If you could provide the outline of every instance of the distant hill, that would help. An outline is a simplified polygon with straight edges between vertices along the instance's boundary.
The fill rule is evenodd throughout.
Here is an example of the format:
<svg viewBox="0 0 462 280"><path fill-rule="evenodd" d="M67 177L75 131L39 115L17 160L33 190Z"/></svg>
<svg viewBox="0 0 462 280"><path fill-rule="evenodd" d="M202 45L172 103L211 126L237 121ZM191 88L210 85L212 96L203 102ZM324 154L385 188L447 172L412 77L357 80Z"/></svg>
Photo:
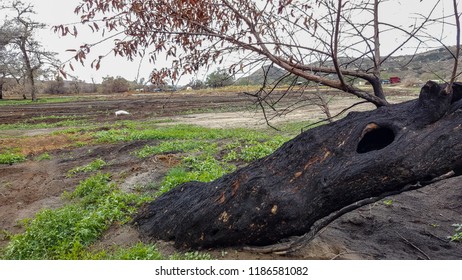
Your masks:
<svg viewBox="0 0 462 280"><path fill-rule="evenodd" d="M243 84L256 85L254 84L262 85L265 80L265 75L266 77L266 82L267 84L271 84L276 81L280 79L286 75L287 71L275 66L271 66L267 65L257 70L251 74L247 76L237 79L235 83L238 84Z"/></svg>
<svg viewBox="0 0 462 280"><path fill-rule="evenodd" d="M404 81L412 81L414 82L430 80L442 80L449 79L453 65L453 58L449 52L444 48L437 49L412 55L403 55L391 57L382 65L382 76L385 80L392 76L398 76ZM247 76L240 78L235 82L238 84L263 84L265 74L267 71L267 83L270 84L288 74L285 70L275 66L264 66ZM372 67L372 62L365 62L362 66L362 68ZM346 63L348 59L340 59L340 63ZM455 47L451 47L451 51L455 51Z"/></svg>
<svg viewBox="0 0 462 280"><path fill-rule="evenodd" d="M452 70L454 61L450 53L444 48L437 49L417 54L415 56L409 55L391 57L391 58L383 64L384 77L387 78L386 75L402 76L404 79L431 80L443 79L448 80ZM455 46L450 49L455 52Z"/></svg>

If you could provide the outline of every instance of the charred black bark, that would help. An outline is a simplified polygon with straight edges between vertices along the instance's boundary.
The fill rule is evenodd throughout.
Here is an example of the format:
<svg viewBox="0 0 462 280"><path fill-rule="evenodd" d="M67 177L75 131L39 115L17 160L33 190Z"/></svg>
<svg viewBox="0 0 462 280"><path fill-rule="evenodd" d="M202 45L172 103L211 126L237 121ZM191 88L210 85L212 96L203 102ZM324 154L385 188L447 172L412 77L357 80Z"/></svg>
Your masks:
<svg viewBox="0 0 462 280"><path fill-rule="evenodd" d="M272 244L286 237L305 234L315 222L344 207L360 200L403 188L406 185L428 180L451 171L462 169L462 102L460 96L462 89L461 85L454 85L454 95L448 94L437 83L429 82L422 88L419 99L366 112L354 112L339 121L309 130L285 144L273 154L235 172L209 183L190 182L182 185L146 205L135 219L143 236L175 241L176 245L188 247L210 247L244 245L261 245Z"/></svg>

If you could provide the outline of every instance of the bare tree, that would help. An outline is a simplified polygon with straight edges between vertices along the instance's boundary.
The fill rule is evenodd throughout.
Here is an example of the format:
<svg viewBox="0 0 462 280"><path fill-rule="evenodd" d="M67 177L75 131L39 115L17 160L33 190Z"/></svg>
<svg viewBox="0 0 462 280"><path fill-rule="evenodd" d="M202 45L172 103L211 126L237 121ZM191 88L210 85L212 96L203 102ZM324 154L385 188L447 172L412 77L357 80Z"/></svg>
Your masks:
<svg viewBox="0 0 462 280"><path fill-rule="evenodd" d="M17 76L15 75L21 67L18 65L16 55L12 49L8 45L14 37L16 35L10 30L6 26L2 25L0 28L0 99L3 99L3 86L6 82L7 78L11 78Z"/></svg>
<svg viewBox="0 0 462 280"><path fill-rule="evenodd" d="M120 93L127 92L129 89L129 83L125 78L121 77L117 77L115 78L111 76L108 76L103 78L103 80L101 84L101 89L103 93Z"/></svg>
<svg viewBox="0 0 462 280"><path fill-rule="evenodd" d="M136 56L148 54L154 62L163 53L172 60L172 66L152 72L152 79L156 84L167 78L175 79L186 73L192 73L211 64L232 61L230 73L271 63L298 77L344 91L376 105L378 109L368 112L352 113L340 120L305 132L285 144L273 154L210 183L189 182L182 185L149 203L135 219L143 235L175 241L178 246L199 247L238 245L267 245L290 236L314 233L333 219L354 208L390 194L418 188L440 178L462 174L462 134L459 129L462 110L462 85L454 82L457 70L453 70L452 77L448 85L443 87L430 81L425 84L418 99L395 105L389 104L381 84L381 67L393 54L412 41L417 42L416 50L429 39L427 28L437 21L457 27L456 33L460 34L457 0L453 0L452 15L435 15L442 2L437 0L427 14L417 14L414 23L406 27L390 22L381 22L379 11L385 1L375 0L341 1L327 0L323 1L175 0L145 1L84 0L75 10L94 31L109 32L107 39L122 36L115 42L114 53L132 59ZM384 53L381 48L381 37L388 32L402 33L403 37L390 52ZM93 45L87 44L76 51L75 59L83 63ZM266 103L273 92L264 90L254 94L261 104ZM363 79L371 84L372 90L364 90L353 83L353 79ZM64 34L77 35L77 29L63 25L54 28ZM103 56L100 56L91 64L98 69ZM460 42L453 58L458 61Z"/></svg>
<svg viewBox="0 0 462 280"><path fill-rule="evenodd" d="M45 51L39 42L34 39L34 32L45 27L45 25L35 21L30 18L31 15L35 14L32 4L26 4L18 0L16 0L7 5L2 5L1 9L6 9L10 10L14 13L14 17L6 21L4 24L11 34L15 34L10 39L8 43L13 45L18 49L22 56L24 71L24 78L29 85L31 98L34 102L37 100L35 83L35 79L37 75L37 71L45 64L53 65L57 68L60 63L55 58L55 53ZM23 98L26 98L25 93Z"/></svg>

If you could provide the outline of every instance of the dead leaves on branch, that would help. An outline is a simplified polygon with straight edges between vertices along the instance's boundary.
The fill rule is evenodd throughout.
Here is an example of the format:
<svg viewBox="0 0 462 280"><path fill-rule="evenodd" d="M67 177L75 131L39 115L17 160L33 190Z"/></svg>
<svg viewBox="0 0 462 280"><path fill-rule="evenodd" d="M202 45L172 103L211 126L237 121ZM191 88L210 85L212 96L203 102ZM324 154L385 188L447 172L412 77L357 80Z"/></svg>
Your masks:
<svg viewBox="0 0 462 280"><path fill-rule="evenodd" d="M114 44L112 48L114 55L125 57L131 60L137 56L148 54L151 61L155 61L160 55L164 55L172 61L172 67L168 69L163 69L153 72L153 81L165 76L173 80L184 74L196 71L201 67L207 67L212 64L219 64L224 60L224 55L232 51L247 50L265 56L271 56L272 49L268 49L266 45L281 47L279 40L284 40L282 35L279 39L275 30L284 30L281 17L286 16L307 18L311 17L307 11L312 7L304 1L286 0L257 2L246 0L150 0L146 1L134 0L125 1L119 0L82 0L75 10L76 14L80 15L81 24L93 31L102 35L120 32L120 37L114 39ZM74 59L83 64L87 57L89 49L102 41L95 44L88 44L75 51ZM64 36L70 35L77 36L78 32L75 26L60 25L54 27L54 31ZM99 69L102 62L101 55L90 64L94 68ZM311 25L312 19L305 20L304 25Z"/></svg>

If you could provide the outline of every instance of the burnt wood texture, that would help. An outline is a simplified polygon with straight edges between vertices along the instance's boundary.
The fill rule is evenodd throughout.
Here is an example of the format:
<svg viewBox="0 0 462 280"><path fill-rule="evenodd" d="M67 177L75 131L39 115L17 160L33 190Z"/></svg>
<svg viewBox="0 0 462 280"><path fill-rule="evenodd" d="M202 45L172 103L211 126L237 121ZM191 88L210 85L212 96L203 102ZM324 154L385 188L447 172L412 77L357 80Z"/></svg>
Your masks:
<svg viewBox="0 0 462 280"><path fill-rule="evenodd" d="M418 99L399 104L381 107L369 112L351 112L341 120L308 130L282 146L272 154L230 174L209 183L191 182L181 185L144 206L134 219L142 236L158 239L173 240L178 247L199 248L248 245L262 246L275 243L285 238L306 233L316 221L340 209L357 201L401 188L406 185L428 180L453 170L458 174L462 168L462 84L454 84L452 93L447 94L444 87L430 81L422 88Z"/></svg>

